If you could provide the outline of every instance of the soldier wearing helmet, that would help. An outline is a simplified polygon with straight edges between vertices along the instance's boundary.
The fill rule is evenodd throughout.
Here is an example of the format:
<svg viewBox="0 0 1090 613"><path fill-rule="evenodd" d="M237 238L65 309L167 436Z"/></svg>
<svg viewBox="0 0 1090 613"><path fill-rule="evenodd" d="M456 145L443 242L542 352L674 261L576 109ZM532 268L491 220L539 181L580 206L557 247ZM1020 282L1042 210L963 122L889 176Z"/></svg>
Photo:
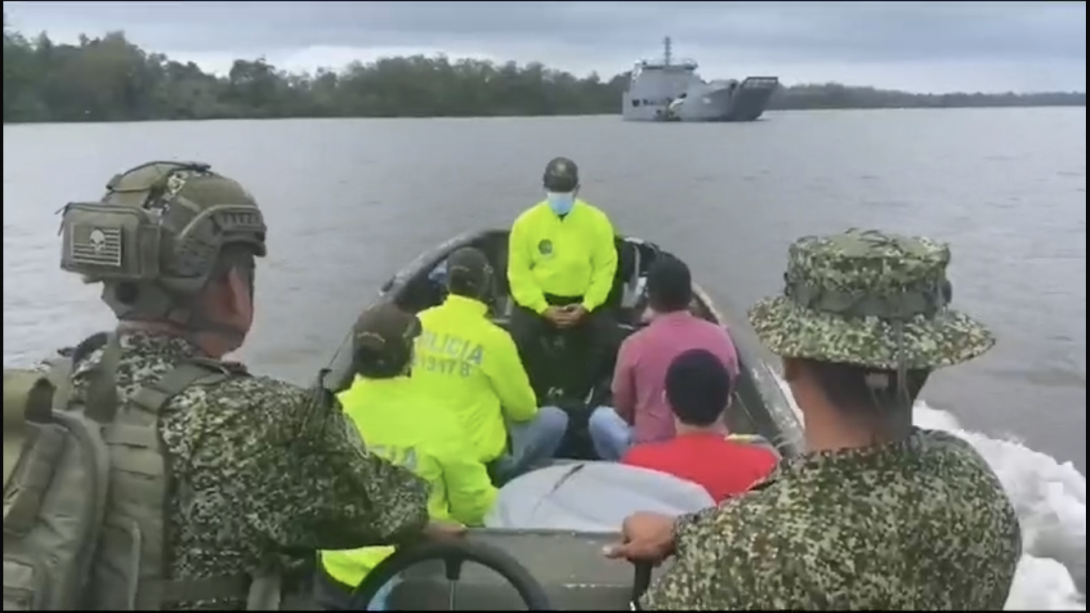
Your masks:
<svg viewBox="0 0 1090 613"><path fill-rule="evenodd" d="M573 331L583 346L586 380L579 386L584 392L605 375L611 350L612 330L608 319L601 310L612 290L618 263L614 229L607 215L601 210L578 198L580 183L578 168L572 160L558 156L547 164L543 178L546 199L522 213L513 224L509 236L507 278L516 307L512 313L511 332L535 389L541 395L548 390L542 379L548 367L540 338L549 328Z"/></svg>
<svg viewBox="0 0 1090 613"><path fill-rule="evenodd" d="M911 408L931 371L973 359L991 349L995 339L984 326L950 307L949 246L930 239L853 229L838 235L801 238L790 247L783 294L759 302L749 313L754 330L768 348L782 357L784 374L805 419L807 453L784 460L773 474L749 493L719 507L677 520L637 513L624 522L626 541L613 555L654 560L676 551L676 562L639 601L646 610L708 609L723 610L1003 610L1023 548L1018 518L995 473L970 443L949 433L914 428Z"/></svg>
<svg viewBox="0 0 1090 613"><path fill-rule="evenodd" d="M279 602L281 573L267 564L283 551L357 547L392 542L428 531L427 485L413 473L367 452L331 395L319 387L309 391L278 380L250 375L243 367L220 360L242 344L250 329L254 314L255 259L266 255L266 225L256 201L240 184L199 163L150 162L113 177L101 201L69 204L63 212L61 268L102 286L102 298L120 320L117 332L95 336L57 366L51 377L71 393L72 402L91 404L88 381L105 376L118 409L107 433L152 423L158 442L140 450L163 466L130 492L120 476L110 482L125 506L107 504L106 519L132 516L141 533L134 550L125 539L104 539L98 559L140 566L140 581L132 585L95 585L96 609L133 608L122 600L136 589L136 609L206 606L218 608L275 608ZM137 459L121 463L114 454L111 471L131 470ZM235 581L236 574L256 571L249 579ZM94 573L108 583L111 573ZM106 435L108 443L122 434Z"/></svg>

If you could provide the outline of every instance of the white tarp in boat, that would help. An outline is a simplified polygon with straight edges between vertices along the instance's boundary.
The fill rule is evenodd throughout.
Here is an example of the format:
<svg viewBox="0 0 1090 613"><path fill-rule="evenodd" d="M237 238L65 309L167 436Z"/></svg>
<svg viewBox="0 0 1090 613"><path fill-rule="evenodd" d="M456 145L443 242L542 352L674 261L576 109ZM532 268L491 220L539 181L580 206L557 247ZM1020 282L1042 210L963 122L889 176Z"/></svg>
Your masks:
<svg viewBox="0 0 1090 613"><path fill-rule="evenodd" d="M589 532L616 532L626 516L637 511L650 511L673 515L694 512L713 505L714 501L702 486L660 472L608 462L574 462L554 465L522 475L503 486L493 509L485 520L485 527L538 530L567 530Z"/></svg>

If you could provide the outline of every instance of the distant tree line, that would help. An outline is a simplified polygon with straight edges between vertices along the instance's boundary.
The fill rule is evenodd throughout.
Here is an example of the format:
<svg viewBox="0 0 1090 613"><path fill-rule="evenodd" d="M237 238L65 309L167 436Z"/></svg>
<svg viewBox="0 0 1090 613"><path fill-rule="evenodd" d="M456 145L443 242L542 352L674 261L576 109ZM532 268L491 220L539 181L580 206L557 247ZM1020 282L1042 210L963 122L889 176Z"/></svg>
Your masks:
<svg viewBox="0 0 1090 613"><path fill-rule="evenodd" d="M262 60L236 60L226 76L204 73L196 64L175 62L162 54L145 51L128 41L122 32L112 32L100 38L81 37L76 45L54 43L44 32L31 40L9 27L6 13L4 17L3 122L86 122L224 118L506 116L616 114L630 73L604 80L595 73L583 79L535 62L521 66L511 61L501 65L481 60L418 56L386 58L365 65L356 61L340 71L320 70L315 73L288 73ZM1024 106L1085 106L1085 93L997 94L916 94L831 83L781 88L775 95L770 108L785 109Z"/></svg>

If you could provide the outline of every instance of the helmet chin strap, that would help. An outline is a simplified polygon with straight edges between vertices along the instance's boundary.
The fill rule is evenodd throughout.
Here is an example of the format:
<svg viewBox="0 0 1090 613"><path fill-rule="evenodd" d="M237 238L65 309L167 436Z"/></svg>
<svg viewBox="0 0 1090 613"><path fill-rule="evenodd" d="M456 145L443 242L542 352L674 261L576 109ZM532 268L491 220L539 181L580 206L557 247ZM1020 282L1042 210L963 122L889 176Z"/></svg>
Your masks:
<svg viewBox="0 0 1090 613"><path fill-rule="evenodd" d="M208 317L204 309L196 305L208 285L207 281L201 291L197 293L195 299L179 301L183 306L175 306L170 308L166 315L166 320L180 331L182 337L195 345L201 346L199 336L203 334L211 334L221 337L230 347L229 351L234 351L242 345L248 331L239 326L224 323Z"/></svg>
<svg viewBox="0 0 1090 613"><path fill-rule="evenodd" d="M198 346L202 345L200 335L209 334L219 337L233 351L241 346L249 330L237 325L229 324L210 318L202 303L202 298L210 285L212 279L205 279L197 292L184 294L158 283L151 282L123 290L122 286L104 287L103 294L106 301L118 314L122 321L151 323L160 322L167 324L181 337ZM249 297L252 306L253 296L253 285L251 280Z"/></svg>
<svg viewBox="0 0 1090 613"><path fill-rule="evenodd" d="M906 342L903 322L897 320L893 325L896 338L898 364L895 370L896 383L895 398L890 406L883 406L882 399L877 395L879 391L887 392L892 383L885 373L867 378L866 383L871 392L873 404L881 409L881 413L874 416L875 435L871 444L880 444L905 438L911 432L913 400L908 389L908 370L906 360Z"/></svg>

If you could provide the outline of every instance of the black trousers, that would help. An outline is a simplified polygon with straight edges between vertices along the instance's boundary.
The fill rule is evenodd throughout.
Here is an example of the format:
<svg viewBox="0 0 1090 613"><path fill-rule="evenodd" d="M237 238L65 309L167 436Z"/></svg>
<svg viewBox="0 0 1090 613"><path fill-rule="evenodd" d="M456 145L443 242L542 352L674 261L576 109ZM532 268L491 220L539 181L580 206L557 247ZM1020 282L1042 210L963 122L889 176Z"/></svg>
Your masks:
<svg viewBox="0 0 1090 613"><path fill-rule="evenodd" d="M614 321L602 307L588 313L572 328L558 329L542 315L517 305L512 313L510 331L540 403L544 402L553 388L560 387L571 393L585 395L595 384L609 373L616 333ZM571 348L563 356L553 355L545 338L556 334L565 335L565 343ZM559 306L582 302L580 297L567 298L547 295L548 304Z"/></svg>

